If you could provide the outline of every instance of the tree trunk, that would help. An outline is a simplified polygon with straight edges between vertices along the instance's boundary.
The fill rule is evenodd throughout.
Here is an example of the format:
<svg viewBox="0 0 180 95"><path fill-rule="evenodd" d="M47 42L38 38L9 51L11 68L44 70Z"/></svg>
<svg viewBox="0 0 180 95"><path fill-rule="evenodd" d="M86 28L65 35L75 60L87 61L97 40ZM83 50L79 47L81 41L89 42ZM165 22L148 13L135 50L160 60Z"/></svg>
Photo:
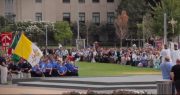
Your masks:
<svg viewBox="0 0 180 95"><path fill-rule="evenodd" d="M120 48L122 48L122 38L120 38Z"/></svg>
<svg viewBox="0 0 180 95"><path fill-rule="evenodd" d="M138 39L139 40L138 43L138 47L141 47L141 41L139 36Z"/></svg>

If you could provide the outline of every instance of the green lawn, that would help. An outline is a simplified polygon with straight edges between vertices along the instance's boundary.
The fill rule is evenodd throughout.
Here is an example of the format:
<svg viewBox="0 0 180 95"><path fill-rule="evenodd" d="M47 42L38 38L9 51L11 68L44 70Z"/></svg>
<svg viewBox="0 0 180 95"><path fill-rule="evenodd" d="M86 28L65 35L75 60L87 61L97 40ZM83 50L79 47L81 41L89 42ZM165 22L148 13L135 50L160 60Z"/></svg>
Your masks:
<svg viewBox="0 0 180 95"><path fill-rule="evenodd" d="M156 70L151 68L143 68L137 67L127 66L123 66L118 64L102 63L95 63L81 62L77 62L76 64L79 68L79 76L83 76L81 77L86 76L86 77L89 76L116 76L131 75L139 75L154 74L160 74L160 70Z"/></svg>

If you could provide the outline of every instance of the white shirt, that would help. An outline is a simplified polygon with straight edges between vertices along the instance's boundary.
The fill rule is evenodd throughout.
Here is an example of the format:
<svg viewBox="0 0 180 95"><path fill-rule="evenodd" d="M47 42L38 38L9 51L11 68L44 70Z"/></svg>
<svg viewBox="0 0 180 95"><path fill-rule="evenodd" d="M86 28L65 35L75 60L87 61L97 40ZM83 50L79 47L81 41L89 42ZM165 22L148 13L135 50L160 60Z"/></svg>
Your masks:
<svg viewBox="0 0 180 95"><path fill-rule="evenodd" d="M134 52L132 55L133 62L134 61L138 60L137 59L137 56Z"/></svg>
<svg viewBox="0 0 180 95"><path fill-rule="evenodd" d="M162 49L160 53L160 55L162 58L162 62L165 62L165 57L168 57L166 56L171 57L171 53L170 49ZM171 58L170 59L171 61Z"/></svg>
<svg viewBox="0 0 180 95"><path fill-rule="evenodd" d="M180 59L180 50L172 50L171 55L173 65L177 64L176 63L176 61L179 57Z"/></svg>

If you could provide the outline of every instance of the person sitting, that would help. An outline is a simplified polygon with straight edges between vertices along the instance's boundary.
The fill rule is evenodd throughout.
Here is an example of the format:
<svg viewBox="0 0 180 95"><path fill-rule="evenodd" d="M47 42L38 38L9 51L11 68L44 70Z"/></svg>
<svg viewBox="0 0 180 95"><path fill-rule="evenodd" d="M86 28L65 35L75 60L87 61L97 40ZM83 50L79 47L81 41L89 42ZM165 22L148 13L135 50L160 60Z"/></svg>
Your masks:
<svg viewBox="0 0 180 95"><path fill-rule="evenodd" d="M18 65L20 69L21 73L22 71L21 78L30 78L31 77L30 72L30 71L32 67L30 63L25 60L26 59L21 58Z"/></svg>
<svg viewBox="0 0 180 95"><path fill-rule="evenodd" d="M54 57L52 55L50 58L50 62L52 65L52 77L57 77L58 75L58 64Z"/></svg>
<svg viewBox="0 0 180 95"><path fill-rule="evenodd" d="M159 57L158 56L154 56L156 57L153 59L154 68L156 69L160 69L160 64L161 62Z"/></svg>
<svg viewBox="0 0 180 95"><path fill-rule="evenodd" d="M59 60L58 61L58 72L59 76L66 76L67 71L67 67L63 64L64 63Z"/></svg>
<svg viewBox="0 0 180 95"><path fill-rule="evenodd" d="M143 67L147 67L148 65L147 56L145 52L144 52L141 57L141 61L140 62L142 63Z"/></svg>
<svg viewBox="0 0 180 95"><path fill-rule="evenodd" d="M45 74L44 72L45 77L51 77L52 75L52 65L48 58L45 60L46 65L45 66Z"/></svg>
<svg viewBox="0 0 180 95"><path fill-rule="evenodd" d="M71 64L69 60L66 60L64 63L64 64L66 67L68 71L67 72L67 76L78 76L78 67L74 66L72 63Z"/></svg>
<svg viewBox="0 0 180 95"><path fill-rule="evenodd" d="M44 74L46 69L46 65L45 58L42 58L39 63L39 65L38 63L41 73L42 71L42 75L44 78L45 75Z"/></svg>
<svg viewBox="0 0 180 95"><path fill-rule="evenodd" d="M12 79L16 79L20 78L20 68L19 68L17 63L11 61L8 65L8 70L12 77Z"/></svg>
<svg viewBox="0 0 180 95"><path fill-rule="evenodd" d="M31 77L42 77L42 75L43 75L41 70L39 66L39 64L36 64L33 68L32 66L31 73Z"/></svg>

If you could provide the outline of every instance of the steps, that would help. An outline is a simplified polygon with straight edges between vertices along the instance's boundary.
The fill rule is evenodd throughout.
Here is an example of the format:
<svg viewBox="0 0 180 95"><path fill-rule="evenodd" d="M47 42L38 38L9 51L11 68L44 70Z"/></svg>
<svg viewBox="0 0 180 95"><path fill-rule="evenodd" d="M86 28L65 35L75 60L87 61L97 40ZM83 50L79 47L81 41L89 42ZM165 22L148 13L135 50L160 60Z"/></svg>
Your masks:
<svg viewBox="0 0 180 95"><path fill-rule="evenodd" d="M153 93L155 94L157 90L156 91L157 87L156 82L159 78L160 80L160 76L140 76L142 77L136 76L128 76L126 77L96 77L90 78L92 77L83 78L75 77L61 78L63 77L57 78L41 78L23 79L19 79L13 80L13 83L18 85L21 86L41 87L61 88L73 89L86 90L90 89L93 90L98 90L96 91L103 90L111 90L124 89L141 90L149 91L151 95L151 93Z"/></svg>
<svg viewBox="0 0 180 95"><path fill-rule="evenodd" d="M32 82L19 82L18 85L21 86L27 86L42 87L48 87L59 88L63 88L76 89L80 89L85 90L89 89L94 90L108 90L123 89L156 89L156 84L150 84L146 85L148 84L134 85L124 85L126 84L122 85L103 85L87 84L82 84L68 83L64 83L48 82L43 82L36 81Z"/></svg>

